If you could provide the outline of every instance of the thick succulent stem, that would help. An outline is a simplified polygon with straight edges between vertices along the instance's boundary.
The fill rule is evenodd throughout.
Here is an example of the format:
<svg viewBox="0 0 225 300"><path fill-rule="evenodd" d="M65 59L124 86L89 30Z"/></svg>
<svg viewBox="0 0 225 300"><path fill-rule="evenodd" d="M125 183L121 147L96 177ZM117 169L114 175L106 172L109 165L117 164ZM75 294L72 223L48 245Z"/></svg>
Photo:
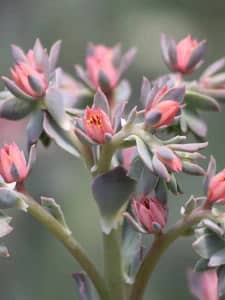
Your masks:
<svg viewBox="0 0 225 300"><path fill-rule="evenodd" d="M188 216L183 218L174 225L166 234L156 235L153 243L150 249L146 255L141 265L137 274L136 279L131 292L130 300L141 300L143 297L145 289L150 278L161 257L164 253L172 244L175 241L188 229L202 220L208 218L213 218L209 210L195 210L192 214Z"/></svg>

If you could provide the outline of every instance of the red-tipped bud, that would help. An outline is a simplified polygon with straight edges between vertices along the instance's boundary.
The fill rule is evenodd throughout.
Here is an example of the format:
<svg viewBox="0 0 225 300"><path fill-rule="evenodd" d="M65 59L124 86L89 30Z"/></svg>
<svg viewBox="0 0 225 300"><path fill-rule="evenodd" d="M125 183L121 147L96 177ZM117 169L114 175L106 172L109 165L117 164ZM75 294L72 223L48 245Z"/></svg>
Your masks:
<svg viewBox="0 0 225 300"><path fill-rule="evenodd" d="M162 126L169 125L173 122L174 118L177 114L180 108L180 104L176 101L172 100L165 100L167 101L163 101L157 104L146 113L146 122L149 123L149 118L150 114L154 111L155 113L158 112L160 117L158 121L150 126L153 128L157 128Z"/></svg>
<svg viewBox="0 0 225 300"><path fill-rule="evenodd" d="M102 77L102 80L108 81L109 86L111 89L114 88L117 82L118 78L118 73L113 63L113 50L112 48L108 48L102 45L98 45L96 46L92 46L86 58L86 65L89 78L90 79L92 83L96 88L101 87L101 83L100 82Z"/></svg>
<svg viewBox="0 0 225 300"><path fill-rule="evenodd" d="M208 186L208 201L211 203L213 203L219 200L222 200L225 204L225 169L224 169L211 178L211 179Z"/></svg>
<svg viewBox="0 0 225 300"><path fill-rule="evenodd" d="M170 171L175 172L181 172L182 170L182 162L180 158L174 154L174 152L167 147L165 146L161 146L157 148L156 153L156 154L158 158Z"/></svg>
<svg viewBox="0 0 225 300"><path fill-rule="evenodd" d="M189 35L176 44L173 39L167 39L164 34L162 37L161 44L162 52L164 60L172 71L179 72L185 74L191 73L201 64L205 54L206 50L206 41L198 41L194 39Z"/></svg>
<svg viewBox="0 0 225 300"><path fill-rule="evenodd" d="M28 174L28 169L26 161L24 155L23 151L21 151L15 143L9 145L5 144L3 148L0 149L0 174L7 183L18 182L25 180Z"/></svg>
<svg viewBox="0 0 225 300"><path fill-rule="evenodd" d="M156 199L151 197L149 197L142 195L140 199L140 201L137 201L133 200L133 204L132 204L139 222L141 223L146 230L150 233L154 233L158 232L164 228L166 224L167 220L167 211L165 207Z"/></svg>
<svg viewBox="0 0 225 300"><path fill-rule="evenodd" d="M30 50L27 55L26 57L26 61L22 61L17 63L14 67L15 68L11 68L11 74L14 81L21 90L34 98L39 98L43 96L48 86L47 80L46 76L43 71L39 69L36 62L34 58L34 54L32 50Z"/></svg>
<svg viewBox="0 0 225 300"><path fill-rule="evenodd" d="M192 55L195 49L199 46L199 42L191 37L189 34L187 37L183 39L177 44L176 49L177 62L175 67L177 71L179 71L182 73L187 73L191 72L191 69L188 68L188 65L190 61Z"/></svg>
<svg viewBox="0 0 225 300"><path fill-rule="evenodd" d="M218 278L216 270L208 270L210 271L200 272L196 272L190 271L188 275L189 282L189 286L192 293L197 299L202 300L217 300L219 299L218 292Z"/></svg>
<svg viewBox="0 0 225 300"><path fill-rule="evenodd" d="M84 129L87 135L93 140L102 145L105 141L105 135L108 134L113 135L114 133L110 120L108 116L102 109L98 108L91 108L87 107L87 108L84 115L83 121Z"/></svg>

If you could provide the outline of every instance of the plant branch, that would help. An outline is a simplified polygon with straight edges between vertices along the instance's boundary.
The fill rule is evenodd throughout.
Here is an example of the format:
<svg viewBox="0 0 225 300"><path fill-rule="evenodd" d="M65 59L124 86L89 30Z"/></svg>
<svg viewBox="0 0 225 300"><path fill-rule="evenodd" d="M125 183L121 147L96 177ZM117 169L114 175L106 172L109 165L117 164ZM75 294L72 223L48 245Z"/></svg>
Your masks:
<svg viewBox="0 0 225 300"><path fill-rule="evenodd" d="M208 218L212 219L213 218L209 210L196 209L192 214L183 218L174 225L168 232L164 234L156 235L152 246L146 255L141 265L137 274L135 282L132 289L131 294L130 300L141 300L143 297L145 289L147 285L149 279L161 257L164 253L170 246L175 241L181 236L185 233L185 231L202 220Z"/></svg>
<svg viewBox="0 0 225 300"><path fill-rule="evenodd" d="M59 241L63 243L65 247L73 257L77 260L80 265L88 275L92 281L101 299L103 300L107 299L108 295L108 290L107 290L104 278L99 274L94 265L89 258L85 251L77 241L76 241L69 230L62 225L46 210L40 205L29 195L28 195L21 187L17 189L26 195L26 202L28 206L27 210L31 215L48 229Z"/></svg>
<svg viewBox="0 0 225 300"><path fill-rule="evenodd" d="M120 234L119 230L112 230L110 234L103 234L104 248L104 262L105 274L105 278L107 282L110 293L110 300L116 299L117 300L123 300L125 296L125 295L122 272L121 254L120 243Z"/></svg>

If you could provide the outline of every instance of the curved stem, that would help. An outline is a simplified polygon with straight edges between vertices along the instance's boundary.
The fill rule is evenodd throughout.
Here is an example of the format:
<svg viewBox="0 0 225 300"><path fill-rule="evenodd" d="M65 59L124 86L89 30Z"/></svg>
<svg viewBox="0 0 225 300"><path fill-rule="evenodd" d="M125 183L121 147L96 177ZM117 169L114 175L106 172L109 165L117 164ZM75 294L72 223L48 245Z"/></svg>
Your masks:
<svg viewBox="0 0 225 300"><path fill-rule="evenodd" d="M99 274L94 265L89 258L85 251L77 241L76 241L69 230L62 225L47 211L40 205L28 194L21 186L17 189L26 195L26 202L28 206L27 210L30 214L47 228L58 240L62 242L71 255L75 258L84 270L88 275L92 281L101 299L104 300L108 298L108 290L106 286L104 278Z"/></svg>
<svg viewBox="0 0 225 300"><path fill-rule="evenodd" d="M212 215L211 215L210 211L200 209L195 211L190 215L183 218L174 225L166 234L156 235L152 246L146 255L143 261L137 274L135 282L132 289L131 294L130 300L141 300L143 297L145 289L147 285L149 279L161 257L164 253L176 239L180 237L188 229L194 225L198 223L203 219L208 218L212 219Z"/></svg>

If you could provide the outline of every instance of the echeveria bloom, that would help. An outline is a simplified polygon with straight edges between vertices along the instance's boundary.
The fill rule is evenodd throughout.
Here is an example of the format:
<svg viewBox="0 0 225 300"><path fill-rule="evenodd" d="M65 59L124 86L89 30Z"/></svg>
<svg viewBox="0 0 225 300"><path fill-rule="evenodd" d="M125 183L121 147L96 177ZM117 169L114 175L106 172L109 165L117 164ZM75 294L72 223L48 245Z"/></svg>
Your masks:
<svg viewBox="0 0 225 300"><path fill-rule="evenodd" d="M167 211L166 207L161 204L157 199L152 197L148 197L144 195L142 195L139 201L133 200L133 203L132 203L136 216L138 220L145 229L150 233L155 233L165 227L167 220Z"/></svg>
<svg viewBox="0 0 225 300"><path fill-rule="evenodd" d="M208 201L212 203L218 201L218 200L222 200L225 204L225 169L224 169L211 178L211 179L208 186Z"/></svg>
<svg viewBox="0 0 225 300"><path fill-rule="evenodd" d="M20 48L18 46L12 45L12 54L15 61L14 66L10 69L13 80L3 76L2 78L10 92L19 98L36 99L44 97L49 84L53 77L58 59L61 45L61 41L57 41L51 48L49 54L48 53L41 43L39 39L37 39L34 45L33 49L31 49L26 53Z"/></svg>
<svg viewBox="0 0 225 300"><path fill-rule="evenodd" d="M101 76L106 78L109 84L110 88L114 88L116 84L118 79L118 73L113 63L113 49L111 48L106 47L102 45L95 45L97 46L92 46L86 58L86 63L87 71L89 78L93 85L97 88L101 86L100 84Z"/></svg>
<svg viewBox="0 0 225 300"><path fill-rule="evenodd" d="M0 174L7 183L18 182L25 180L28 174L28 169L24 154L15 143L11 143L13 144L5 144L3 148L0 149Z"/></svg>
<svg viewBox="0 0 225 300"><path fill-rule="evenodd" d="M152 88L148 93L146 100L145 106L145 116L146 124L150 124L151 128L157 128L162 126L169 125L173 122L174 118L177 114L180 109L181 105L179 102L183 99L185 91L185 87L177 87L171 84L171 80L167 80L167 78L155 82Z"/></svg>
<svg viewBox="0 0 225 300"><path fill-rule="evenodd" d="M108 134L113 135L114 131L108 115L100 108L90 108L88 106L85 112L83 120L83 124L85 132L91 139L100 144L103 144L105 141L105 134Z"/></svg>
<svg viewBox="0 0 225 300"><path fill-rule="evenodd" d="M189 35L180 41L176 44L173 39L167 39L165 35L163 35L161 40L161 44L162 54L164 59L166 63L172 71L179 72L184 74L188 74L193 72L202 62L206 51L206 41L198 41L194 39Z"/></svg>
<svg viewBox="0 0 225 300"><path fill-rule="evenodd" d="M35 59L33 50L29 50L26 56L26 60L24 61L19 62L15 64L13 68L11 68L11 74L14 81L21 90L34 98L39 98L43 96L48 86L48 81L45 73L39 68ZM35 83L37 86L37 88L34 88Z"/></svg>

